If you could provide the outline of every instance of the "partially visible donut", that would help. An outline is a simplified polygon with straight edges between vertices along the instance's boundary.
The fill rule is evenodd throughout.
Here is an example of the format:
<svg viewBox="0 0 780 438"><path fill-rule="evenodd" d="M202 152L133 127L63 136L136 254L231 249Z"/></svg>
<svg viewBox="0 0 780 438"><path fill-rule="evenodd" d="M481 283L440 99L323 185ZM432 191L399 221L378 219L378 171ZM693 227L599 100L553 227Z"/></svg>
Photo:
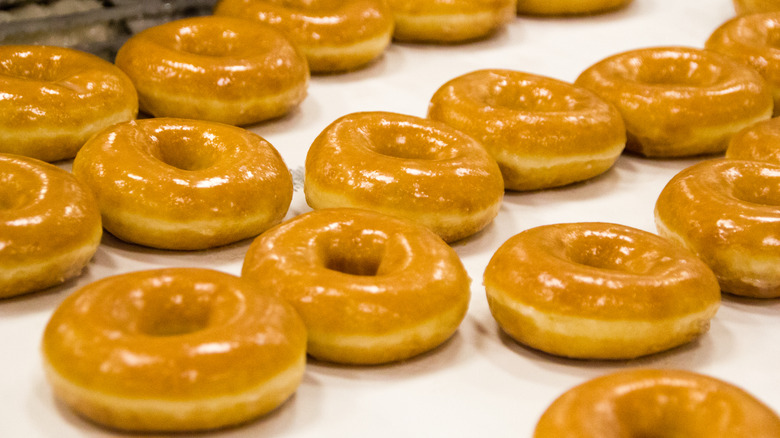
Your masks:
<svg viewBox="0 0 780 438"><path fill-rule="evenodd" d="M515 18L516 12L516 0L388 0L395 22L394 39L398 41L432 43L458 43L488 37Z"/></svg>
<svg viewBox="0 0 780 438"><path fill-rule="evenodd" d="M0 298L10 297L50 287L79 275L98 249L102 234L101 218L97 203L89 189L83 186L68 172L52 165L30 158L7 154L0 154L0 267Z"/></svg>
<svg viewBox="0 0 780 438"><path fill-rule="evenodd" d="M725 155L726 158L741 160L761 161L780 165L780 118L773 118L753 125L744 129L733 136L730 142Z"/></svg>
<svg viewBox="0 0 780 438"><path fill-rule="evenodd" d="M73 162L73 174L94 192L99 204L106 230L125 241L162 249L191 250L211 248L255 236L281 221L289 208L293 191L291 174L276 149L261 137L242 128L213 122L168 118L138 120L113 126L97 134L82 149Z"/></svg>
<svg viewBox="0 0 780 438"><path fill-rule="evenodd" d="M132 82L122 71L112 64L94 55L71 49L49 46L0 45L0 134L0 152L26 156L49 162L73 158L88 138L98 131L113 124L134 119L138 111L138 98Z"/></svg>
<svg viewBox="0 0 780 438"><path fill-rule="evenodd" d="M309 69L304 55L282 34L270 27L247 20L228 17L205 16L177 20L149 28L134 35L118 51L115 62L132 80L138 92L141 111L156 117L175 117L207 120L236 125L246 125L285 115L306 97L309 79Z"/></svg>
<svg viewBox="0 0 780 438"><path fill-rule="evenodd" d="M780 11L780 0L732 0L736 11L739 15L776 11Z"/></svg>
<svg viewBox="0 0 780 438"><path fill-rule="evenodd" d="M609 11L623 7L630 3L632 0L518 0L517 7L517 13L523 15L534 15L553 16L594 14Z"/></svg>

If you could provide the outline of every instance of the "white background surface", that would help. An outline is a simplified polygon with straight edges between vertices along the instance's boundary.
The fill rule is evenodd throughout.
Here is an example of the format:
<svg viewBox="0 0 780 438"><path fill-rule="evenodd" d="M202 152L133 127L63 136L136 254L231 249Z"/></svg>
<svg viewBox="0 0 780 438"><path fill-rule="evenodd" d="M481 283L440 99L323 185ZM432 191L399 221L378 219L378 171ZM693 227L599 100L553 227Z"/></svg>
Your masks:
<svg viewBox="0 0 780 438"><path fill-rule="evenodd" d="M480 278L491 255L508 237L533 226L572 221L607 221L654 231L652 208L659 191L676 172L698 160L652 160L624 155L609 173L583 184L530 194L508 193L496 221L482 233L454 245L473 279L471 307L457 334L441 348L407 362L377 367L346 367L310 361L302 385L292 399L268 417L238 428L212 433L220 437L398 437L531 437L535 423L546 407L565 390L588 379L619 369L642 367L681 368L708 374L737 384L780 411L780 345L780 300L760 301L725 297L709 333L690 345L639 360L610 362L560 359L519 346L500 332L488 309ZM626 9L605 15L562 19L519 18L491 39L464 45L448 46L393 44L377 63L355 73L313 78L308 97L299 109L285 118L251 128L277 146L291 169L302 168L308 146L320 131L339 116L355 111L382 110L424 116L429 98L446 80L480 68L509 68L573 81L581 71L604 57L625 50L656 45L683 45L701 47L713 29L735 14L729 0L636 0ZM81 419L54 400L42 373L39 349L41 334L51 313L65 297L81 286L111 274L164 266L206 266L238 275L249 241L205 252L182 253L151 250L125 244L108 235L83 276L62 286L36 294L0 301L0 437L102 437L114 434ZM288 217L308 210L300 190L296 194Z"/></svg>

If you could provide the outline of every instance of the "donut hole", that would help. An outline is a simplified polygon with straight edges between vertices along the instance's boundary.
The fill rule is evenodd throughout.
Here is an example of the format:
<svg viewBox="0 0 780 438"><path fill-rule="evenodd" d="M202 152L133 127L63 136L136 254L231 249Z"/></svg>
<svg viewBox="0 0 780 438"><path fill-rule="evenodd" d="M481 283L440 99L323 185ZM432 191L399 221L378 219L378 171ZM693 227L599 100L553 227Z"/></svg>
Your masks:
<svg viewBox="0 0 780 438"><path fill-rule="evenodd" d="M216 136L212 135L207 131L198 132L193 128L185 126L176 126L157 130L152 136L154 144L151 154L167 165L186 171L196 171L206 169L212 166L218 159L224 146L219 143Z"/></svg>
<svg viewBox="0 0 780 438"><path fill-rule="evenodd" d="M293 9L303 11L308 11L312 12L319 11L331 11L336 10L343 6L343 0L270 0L269 3L285 8Z"/></svg>
<svg viewBox="0 0 780 438"><path fill-rule="evenodd" d="M0 170L0 210L12 210L21 208L32 203L40 190L41 182L32 172L28 173L23 171L15 166L9 166L6 171L4 166Z"/></svg>
<svg viewBox="0 0 780 438"><path fill-rule="evenodd" d="M764 45L776 49L780 49L780 22L773 20L767 20L763 29L764 36L763 34Z"/></svg>
<svg viewBox="0 0 780 438"><path fill-rule="evenodd" d="M682 56L678 58L662 58L653 62L639 63L636 80L645 84L650 85L694 87L710 86L715 84L721 79L721 70L717 65L689 57Z"/></svg>
<svg viewBox="0 0 780 438"><path fill-rule="evenodd" d="M758 205L776 207L780 206L780 170L774 169L763 168L754 173L735 172L731 183L733 196L741 201Z"/></svg>
<svg viewBox="0 0 780 438"><path fill-rule="evenodd" d="M381 231L371 229L353 228L348 225L321 233L316 245L321 265L326 269L344 274L358 276L377 276L399 271L410 263L411 255L410 246L402 235L388 235Z"/></svg>
<svg viewBox="0 0 780 438"><path fill-rule="evenodd" d="M525 81L503 81L494 84L483 92L482 100L489 106L506 108L515 111L542 112L552 112L575 111L585 108L587 104L564 90L555 90L534 81L523 80Z"/></svg>
<svg viewBox="0 0 780 438"><path fill-rule="evenodd" d="M61 58L42 58L35 56L30 52L22 52L16 54L11 62L0 63L0 73L4 75L21 79L45 82L56 82L70 76L74 71L62 65Z"/></svg>
<svg viewBox="0 0 780 438"><path fill-rule="evenodd" d="M252 47L247 44L246 38L241 38L238 33L227 28L221 29L210 29L205 26L202 28L194 26L190 27L184 27L176 36L174 45L176 50L194 55L208 57L222 57L239 56L247 51ZM263 41L254 41L251 43L261 44Z"/></svg>
<svg viewBox="0 0 780 438"><path fill-rule="evenodd" d="M566 251L566 256L570 262L598 269L625 272L638 275L645 274L651 269L654 252L647 250L639 251L636 243L629 236L622 236L606 232L597 232L593 231L579 238L565 243Z"/></svg>
<svg viewBox="0 0 780 438"><path fill-rule="evenodd" d="M430 127L414 126L401 123L394 126L380 123L369 132L364 132L367 138L367 147L376 153L392 158L418 160L443 160L455 158L458 153L457 149L452 147L458 140L444 139L439 131Z"/></svg>
<svg viewBox="0 0 780 438"><path fill-rule="evenodd" d="M168 295L151 300L145 303L141 310L139 325L139 331L146 335L155 337L176 336L199 332L207 327L211 318L211 308L210 301L204 297L194 297L189 294L172 293Z"/></svg>

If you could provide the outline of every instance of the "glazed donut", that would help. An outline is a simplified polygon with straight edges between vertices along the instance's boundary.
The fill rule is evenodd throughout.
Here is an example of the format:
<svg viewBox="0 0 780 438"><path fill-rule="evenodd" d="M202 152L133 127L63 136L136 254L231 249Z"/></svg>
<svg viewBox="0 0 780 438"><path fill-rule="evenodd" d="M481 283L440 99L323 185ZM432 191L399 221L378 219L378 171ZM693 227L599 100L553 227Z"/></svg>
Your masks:
<svg viewBox="0 0 780 438"><path fill-rule="evenodd" d="M329 125L313 142L306 156L304 190L307 202L314 209L341 207L363 208L414 220L430 228L447 242L458 240L476 233L488 225L497 214L505 191L499 167L482 146L470 137L442 123L405 115L382 112L364 112L346 115Z"/></svg>
<svg viewBox="0 0 780 438"><path fill-rule="evenodd" d="M0 154L0 267L0 299L43 289L63 282L79 275L97 250L101 240L102 230L100 214L94 196L67 171L35 159L8 154Z"/></svg>
<svg viewBox="0 0 780 438"><path fill-rule="evenodd" d="M138 99L133 84L123 72L110 63L90 54L66 48L46 46L0 45L0 143L0 152L31 157L50 162L72 158L91 135L107 126L134 119L138 111Z"/></svg>
<svg viewBox="0 0 780 438"><path fill-rule="evenodd" d="M398 41L432 43L458 43L487 37L514 19L516 14L516 0L387 0L395 21L394 39Z"/></svg>
<svg viewBox="0 0 780 438"><path fill-rule="evenodd" d="M628 133L627 150L649 157L678 157L723 152L732 134L747 126L770 117L773 106L770 88L756 71L725 56L711 51L680 47L656 47L625 52L600 61L583 72L574 84L590 89L605 100L614 104L622 114Z"/></svg>
<svg viewBox="0 0 780 438"><path fill-rule="evenodd" d="M304 55L285 37L274 29L246 20L228 17L205 16L178 20L149 28L131 37L118 51L115 62L132 80L138 91L141 111L157 117L173 117L199 119L237 125L247 125L284 115L299 104L306 96L309 78L309 70Z"/></svg>
<svg viewBox="0 0 780 438"><path fill-rule="evenodd" d="M726 152L725 157L731 159L761 161L780 165L780 122L780 118L773 118L753 125L742 130L733 136Z"/></svg>
<svg viewBox="0 0 780 438"><path fill-rule="evenodd" d="M776 47L775 43L780 35L778 28L780 28L780 5L777 12L744 16L732 19L723 24L714 31L706 42L705 47L733 58L757 70L768 83L772 91L774 106L774 116L780 115L780 50Z"/></svg>
<svg viewBox="0 0 780 438"><path fill-rule="evenodd" d="M305 365L306 328L294 309L279 299L269 296L238 277L212 270L179 268L136 272L105 278L84 287L65 299L49 320L43 336L42 350L46 375L55 395L77 413L97 423L122 430L167 432L212 429L245 422L274 410L293 394L301 381Z"/></svg>
<svg viewBox="0 0 780 438"><path fill-rule="evenodd" d="M780 261L780 241L776 238L780 231L780 166L756 161L718 159L703 162L687 168L674 177L663 189L655 205L655 220L659 234L674 240L693 251L714 271L724 292L756 298L769 298L780 297L780 273L777 268Z"/></svg>
<svg viewBox="0 0 780 438"><path fill-rule="evenodd" d="M311 71L317 73L325 73L347 71L362 67L379 57L391 42L394 24L392 15L386 3L382 0L348 0L344 1L320 0L221 0L216 6L214 14L252 19L268 24L288 36L305 54Z"/></svg>
<svg viewBox="0 0 780 438"><path fill-rule="evenodd" d="M604 12L620 8L625 6L631 2L631 0L518 0L517 7L517 13L523 15L542 15L546 16L579 15L592 14Z"/></svg>
<svg viewBox="0 0 780 438"><path fill-rule="evenodd" d="M467 310L470 296L470 280L456 253L431 231L413 222L365 210L349 209L324 209L301 215L259 236L248 249L241 275L260 289L284 299L295 307L308 328L308 354L318 359L347 364L379 364L407 359L432 349L444 342L456 331Z"/></svg>
<svg viewBox="0 0 780 438"><path fill-rule="evenodd" d="M733 0L733 2L736 12L741 15L747 14L769 12L776 11L780 11L780 0Z"/></svg>
<svg viewBox="0 0 780 438"><path fill-rule="evenodd" d="M291 174L276 149L261 137L241 128L212 122L169 118L136 120L116 125L99 133L85 145L74 160L73 171L76 177L93 191L100 207L105 229L115 236L125 241L162 249L190 250L211 248L255 236L283 219L291 202L293 189Z"/></svg>
<svg viewBox="0 0 780 438"><path fill-rule="evenodd" d="M428 117L445 123L477 139L496 160L502 172L505 188L512 190L536 190L564 185L588 179L607 171L622 153L626 142L625 126L617 109L587 90L551 78L510 70L482 70L466 74L449 81L436 91L429 104Z"/></svg>
<svg viewBox="0 0 780 438"><path fill-rule="evenodd" d="M745 391L729 383L693 372L680 370L635 369L616 372L590 380L571 389L554 401L542 415L535 429L534 438L550 438L569 437L592 438L611 436L639 437L650 436L710 437L749 438L772 438L780 436L780 418L766 405Z"/></svg>
<svg viewBox="0 0 780 438"><path fill-rule="evenodd" d="M536 227L517 234L506 242L495 252L484 273L484 283L491 312L503 331L521 344L558 356L589 359L628 359L664 351L689 342L707 331L720 303L720 292L716 278L707 266L688 251L654 234L621 225L601 223L570 223Z"/></svg>

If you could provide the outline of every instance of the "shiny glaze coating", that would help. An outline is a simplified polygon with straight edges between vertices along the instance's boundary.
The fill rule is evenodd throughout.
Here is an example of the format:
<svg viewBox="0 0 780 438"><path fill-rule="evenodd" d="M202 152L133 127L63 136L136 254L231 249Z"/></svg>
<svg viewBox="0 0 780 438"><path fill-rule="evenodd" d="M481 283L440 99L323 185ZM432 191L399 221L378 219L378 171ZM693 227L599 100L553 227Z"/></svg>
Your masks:
<svg viewBox="0 0 780 438"><path fill-rule="evenodd" d="M122 240L158 248L173 249L202 249L226 244L254 236L281 221L289 208L293 192L291 175L280 155L272 145L259 136L241 128L212 122L167 118L139 120L116 125L99 133L85 145L74 160L73 169L75 176L93 191L99 203L106 230Z"/></svg>
<svg viewBox="0 0 780 438"><path fill-rule="evenodd" d="M306 54L311 71L318 73L337 72L357 69L367 64L381 55L391 41L394 24L393 18L385 0L269 0L264 1L252 0L221 0L214 9L214 14L243 18L254 19L272 26L283 33Z"/></svg>
<svg viewBox="0 0 780 438"><path fill-rule="evenodd" d="M445 123L477 139L496 160L502 172L506 189L513 190L533 190L559 186L591 178L608 170L620 156L626 141L625 126L617 109L587 90L550 78L517 71L492 69L476 71L455 78L438 89L431 99L428 110L428 117Z"/></svg>
<svg viewBox="0 0 780 438"><path fill-rule="evenodd" d="M101 219L96 201L87 188L82 186L70 173L52 165L30 158L7 154L0 154L0 267L0 299L42 289L55 285L78 275L97 250L102 234Z"/></svg>
<svg viewBox="0 0 780 438"><path fill-rule="evenodd" d="M309 70L304 55L284 36L274 29L246 20L228 17L205 16L178 20L149 28L131 37L118 51L115 64L129 75L138 90L141 111L157 117L177 117L208 120L236 125L248 125L283 115L299 104L305 97L308 88Z"/></svg>
<svg viewBox="0 0 780 438"><path fill-rule="evenodd" d="M579 15L600 13L620 8L625 6L631 2L631 0L518 0L517 9L517 13L523 15L543 15L547 16L566 15Z"/></svg>
<svg viewBox="0 0 780 438"><path fill-rule="evenodd" d="M741 15L746 14L761 13L765 12L780 11L780 0L733 0L733 2L736 12Z"/></svg>
<svg viewBox="0 0 780 438"><path fill-rule="evenodd" d="M516 0L387 0L395 20L394 39L401 41L435 43L457 43L487 37L514 19L516 14Z"/></svg>
<svg viewBox="0 0 780 438"><path fill-rule="evenodd" d="M705 44L706 48L721 53L737 60L757 70L768 83L772 90L774 105L774 116L780 115L780 50L777 46L777 42L780 37L780 1L776 12L737 17L728 21L717 28L708 39Z"/></svg>
<svg viewBox="0 0 780 438"><path fill-rule="evenodd" d="M457 329L467 310L470 294L470 280L455 251L429 230L412 222L364 210L348 209L326 209L303 214L263 234L254 241L247 252L241 276L269 293L285 299L295 307L305 322L309 336L308 353L319 359L341 363L376 364L406 359L434 348L450 337Z"/></svg>
<svg viewBox="0 0 780 438"><path fill-rule="evenodd" d="M696 438L780 438L780 418L766 405L745 391L729 383L705 375L683 370L636 369L616 372L590 380L569 390L552 403L539 420L533 438L610 438L662 436Z"/></svg>
<svg viewBox="0 0 780 438"><path fill-rule="evenodd" d="M274 409L295 391L304 373L306 336L305 326L293 309L281 300L271 297L237 277L212 270L179 268L136 272L109 277L85 286L64 300L51 317L43 336L42 349L47 375L56 395L78 413L98 423L115 428L138 431L170 431L210 429L247 421Z"/></svg>
<svg viewBox="0 0 780 438"><path fill-rule="evenodd" d="M725 157L731 159L761 161L780 165L780 118L774 118L769 120L757 123L749 127L744 129L733 136L730 142Z"/></svg>
<svg viewBox="0 0 780 438"><path fill-rule="evenodd" d="M601 223L570 223L535 227L512 237L496 251L485 270L484 282L491 311L503 330L519 342L552 354L580 358L613 359L631 358L663 351L688 342L705 332L720 303L720 292L716 278L707 266L688 251L654 234L621 225Z"/></svg>
<svg viewBox="0 0 780 438"><path fill-rule="evenodd" d="M27 156L50 162L72 158L87 139L96 132L115 123L134 119L138 111L138 101L135 89L129 78L114 65L94 55L66 48L46 46L0 45L0 144L0 152Z"/></svg>
<svg viewBox="0 0 780 438"><path fill-rule="evenodd" d="M655 217L659 234L678 241L693 251L712 268L719 280L723 291L738 295L761 298L780 297L780 225L780 166L756 161L718 159L703 162L687 168L674 177L661 192L655 207Z"/></svg>
<svg viewBox="0 0 780 438"><path fill-rule="evenodd" d="M723 152L732 134L747 126L771 116L773 106L770 88L755 70L716 52L684 47L657 47L630 51L612 56L593 65L578 77L574 84L590 89L605 100L612 103L619 109L626 125L628 136L627 150L651 157L676 157Z"/></svg>
<svg viewBox="0 0 780 438"><path fill-rule="evenodd" d="M451 242L473 234L487 226L497 214L504 194L501 172L495 161L480 144L464 134L442 123L405 115L382 112L366 112L349 114L333 122L314 141L308 152L305 165L305 193L307 202L314 208L345 207L363 208L414 220L431 228L446 241Z"/></svg>

